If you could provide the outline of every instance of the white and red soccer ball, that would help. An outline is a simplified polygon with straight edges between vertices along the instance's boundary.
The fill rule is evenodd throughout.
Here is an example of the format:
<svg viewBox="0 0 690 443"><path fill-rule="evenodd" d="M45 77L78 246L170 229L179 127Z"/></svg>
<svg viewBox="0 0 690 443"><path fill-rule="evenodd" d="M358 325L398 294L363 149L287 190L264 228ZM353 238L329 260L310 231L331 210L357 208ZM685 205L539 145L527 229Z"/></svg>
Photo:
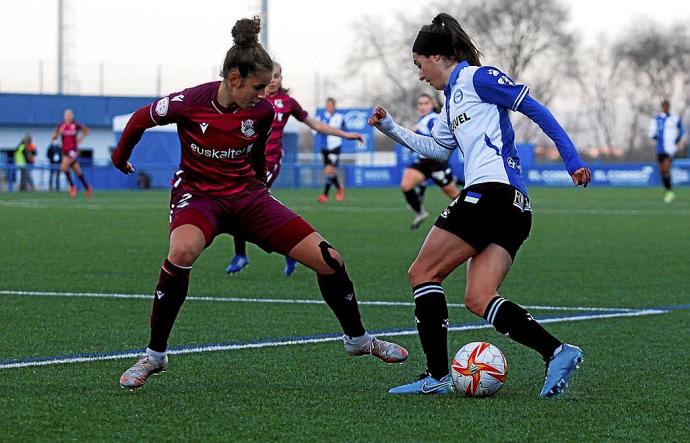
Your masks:
<svg viewBox="0 0 690 443"><path fill-rule="evenodd" d="M456 353L451 366L451 377L456 390L463 393L467 396L482 397L494 394L503 386L508 372L508 367L503 353L495 346L485 342L473 342L464 346Z"/></svg>

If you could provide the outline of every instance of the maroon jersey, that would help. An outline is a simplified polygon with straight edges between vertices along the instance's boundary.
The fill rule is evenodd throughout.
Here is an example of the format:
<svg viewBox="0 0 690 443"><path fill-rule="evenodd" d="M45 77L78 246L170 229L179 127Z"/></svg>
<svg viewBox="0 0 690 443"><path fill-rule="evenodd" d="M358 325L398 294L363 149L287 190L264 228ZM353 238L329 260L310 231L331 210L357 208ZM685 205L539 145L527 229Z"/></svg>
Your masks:
<svg viewBox="0 0 690 443"><path fill-rule="evenodd" d="M194 189L215 196L228 196L242 191L250 184L265 180L265 148L274 116L273 108L269 101L262 99L252 108L242 109L237 107L225 108L218 103L217 98L220 80L190 88L166 96L137 111L128 122L112 158L115 166L121 166L129 159L132 150L147 127L176 123L181 147L181 161L176 180L181 180L183 188Z"/></svg>
<svg viewBox="0 0 690 443"><path fill-rule="evenodd" d="M79 122L75 122L67 123L63 122L58 125L56 129L57 133L61 136L62 148L63 154L67 154L71 151L78 151L78 142L77 140L78 132L82 130L82 126Z"/></svg>
<svg viewBox="0 0 690 443"><path fill-rule="evenodd" d="M269 160L274 158L278 158L282 157L282 139L284 128L288 120L291 115L301 122L305 121L308 116L308 112L303 109L298 102L282 90L266 98L273 104L275 112L275 117L273 121L271 134L266 146L266 156Z"/></svg>

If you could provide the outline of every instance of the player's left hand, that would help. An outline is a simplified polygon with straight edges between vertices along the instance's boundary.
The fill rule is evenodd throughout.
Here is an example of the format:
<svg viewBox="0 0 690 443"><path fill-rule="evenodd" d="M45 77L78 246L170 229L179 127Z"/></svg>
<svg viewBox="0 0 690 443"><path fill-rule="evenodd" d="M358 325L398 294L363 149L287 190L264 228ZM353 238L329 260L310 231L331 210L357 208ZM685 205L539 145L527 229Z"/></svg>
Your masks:
<svg viewBox="0 0 690 443"><path fill-rule="evenodd" d="M575 186L583 185L586 188L591 181L592 176L591 171L588 167L583 167L574 172L571 177Z"/></svg>

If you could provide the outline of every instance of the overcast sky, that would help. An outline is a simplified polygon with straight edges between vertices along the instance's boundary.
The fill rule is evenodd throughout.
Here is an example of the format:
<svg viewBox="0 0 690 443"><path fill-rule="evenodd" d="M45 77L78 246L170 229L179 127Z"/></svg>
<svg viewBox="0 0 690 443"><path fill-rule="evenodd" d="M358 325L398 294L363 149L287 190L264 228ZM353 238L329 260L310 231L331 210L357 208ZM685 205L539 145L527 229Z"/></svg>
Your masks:
<svg viewBox="0 0 690 443"><path fill-rule="evenodd" d="M68 75L67 92L97 94L100 90L99 65L104 66L103 87L106 94L131 95L157 95L157 66L162 65L162 93L168 93L217 78L217 71L231 42L230 29L238 18L249 16L258 11L259 0L117 0L64 0L67 5ZM353 38L353 28L364 13L389 15L396 11L420 11L424 2L419 0L269 0L269 50L283 65L285 82L304 106L312 110L317 98L336 92L344 96L342 102L349 105L347 93L323 83L337 81ZM56 70L57 0L22 0L3 3L0 18L0 92L37 92L54 93L56 89ZM571 26L590 42L603 32L613 36L636 18L647 18L659 21L686 20L690 27L690 3L676 0L578 0L566 2L571 9ZM429 10L429 20L437 12ZM417 75L412 68L408 75Z"/></svg>

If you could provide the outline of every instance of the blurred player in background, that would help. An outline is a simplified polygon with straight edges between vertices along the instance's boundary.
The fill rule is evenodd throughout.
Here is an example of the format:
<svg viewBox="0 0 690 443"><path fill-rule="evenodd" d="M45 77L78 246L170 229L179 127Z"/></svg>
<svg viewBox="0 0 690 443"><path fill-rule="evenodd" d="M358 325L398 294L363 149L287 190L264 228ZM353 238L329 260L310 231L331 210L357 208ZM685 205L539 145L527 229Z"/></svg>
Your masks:
<svg viewBox="0 0 690 443"><path fill-rule="evenodd" d="M416 229L430 216L423 205L423 198L426 180L431 179L438 185L449 198L453 199L458 196L459 192L453 176L451 166L447 161L441 162L423 157L413 152L413 161L405 168L400 186L407 202L411 209L416 213L411 225L411 229ZM415 123L415 132L420 135L431 136L431 130L440 115L434 111L434 99L428 94L420 94L417 103L417 109L421 115Z"/></svg>
<svg viewBox="0 0 690 443"><path fill-rule="evenodd" d="M274 107L275 115L270 135L266 147L266 164L267 186L270 188L280 173L282 162L283 153L282 141L284 129L290 116L294 116L299 121L304 123L313 130L323 134L355 139L360 141L364 140L360 134L346 132L328 125L320 121L310 117L297 101L289 95L289 91L282 84L282 66L273 60L273 76L265 91L266 97ZM249 264L246 248L246 241L238 236L234 236L235 254L225 272L231 274L237 273ZM289 276L295 271L296 261L286 255L285 260L284 276Z"/></svg>
<svg viewBox="0 0 690 443"><path fill-rule="evenodd" d="M448 310L442 283L450 273L467 261L467 274L464 303L471 312L484 318L502 334L540 353L546 363L546 380L540 396L549 398L565 390L567 380L582 360L582 352L578 347L563 343L548 332L522 307L500 296L497 292L509 271L520 247L530 234L532 211L520 168L509 111L519 111L538 124L555 143L575 185L588 185L592 173L579 156L571 140L548 110L529 95L528 86L515 84L509 77L493 67L481 67L480 52L456 20L443 12L433 19L432 24L423 26L417 36L412 49L413 62L419 68L419 79L444 92L445 105L430 137L417 134L396 124L383 108L377 107L368 121L394 140L426 157L445 162L456 148L464 152L466 185L460 195L438 216L408 274L413 291L418 334L427 360L427 369L417 380L390 390L390 394L448 394L453 392L449 371L447 342Z"/></svg>
<svg viewBox="0 0 690 443"><path fill-rule="evenodd" d="M182 151L180 169L175 175L171 195L169 253L162 266L155 292L151 317L151 336L145 354L120 377L120 386L131 389L141 387L150 375L164 372L168 363L166 351L170 332L187 294L192 265L214 238L223 233L241 236L266 250L288 255L315 271L322 296L342 325L345 351L352 356L373 355L387 362L402 362L408 357L403 347L371 337L363 327L353 286L340 255L310 224L271 195L267 187L265 150L275 115L274 107L262 96L272 77L273 65L271 58L259 43L260 21L256 18L239 20L232 29L234 44L226 54L221 74L222 80L204 84L164 97L138 110L132 115L112 156L113 164L126 175L135 171L128 159L145 130L154 126L176 123Z"/></svg>
<svg viewBox="0 0 690 443"><path fill-rule="evenodd" d="M341 201L344 199L344 185L339 181L337 168L339 164L339 160L342 146L342 138L357 140L363 143L363 139L360 134L344 132L345 125L344 115L336 110L336 104L335 99L328 97L326 103L326 111L321 117L321 121L332 128L336 129L338 132L332 135L322 136L318 141L323 158L325 178L325 185L323 194L318 196L317 200L321 203L327 203L331 186L335 186L337 190L336 200Z"/></svg>
<svg viewBox="0 0 690 443"><path fill-rule="evenodd" d="M681 141L685 132L681 119L677 115L670 113L670 104L668 100L664 100L661 104L662 112L656 115L650 125L649 136L656 141L656 149L658 165L663 185L666 190L663 201L670 204L675 198L675 194L672 190L671 173L672 162L675 154L681 147Z"/></svg>
<svg viewBox="0 0 690 443"><path fill-rule="evenodd" d="M58 193L60 190L60 167L62 160L62 155L61 148L58 144L54 143L50 143L46 155L50 165L49 188L52 192L54 190Z"/></svg>
<svg viewBox="0 0 690 443"><path fill-rule="evenodd" d="M63 122L57 125L51 137L51 144L59 137L61 138L62 148L62 161L60 167L60 171L64 173L69 184L69 195L74 199L77 195L77 189L73 181L70 172L70 168L74 171L85 189L87 198L91 198L93 194L92 188L87 182L83 174L78 161L79 155L79 151L78 146L89 133L88 127L74 120L74 112L70 109L65 109L63 117Z"/></svg>

